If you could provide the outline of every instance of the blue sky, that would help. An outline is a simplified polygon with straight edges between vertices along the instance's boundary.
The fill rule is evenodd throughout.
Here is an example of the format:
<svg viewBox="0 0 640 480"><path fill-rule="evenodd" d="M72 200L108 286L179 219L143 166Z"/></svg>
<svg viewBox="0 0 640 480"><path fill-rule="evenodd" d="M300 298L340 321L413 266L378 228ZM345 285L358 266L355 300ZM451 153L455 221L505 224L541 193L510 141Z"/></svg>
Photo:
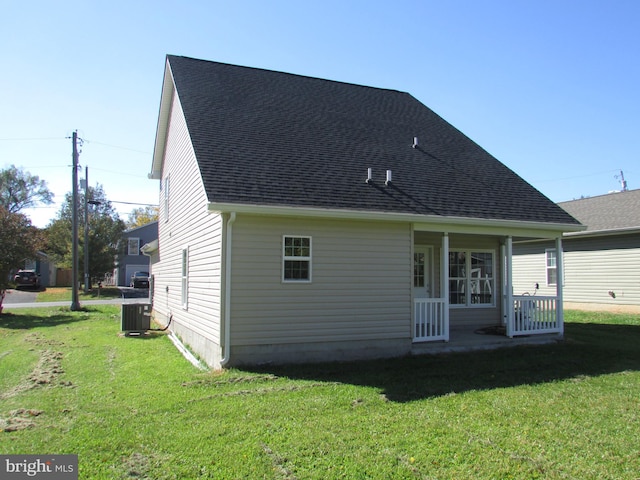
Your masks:
<svg viewBox="0 0 640 480"><path fill-rule="evenodd" d="M43 227L54 217L71 185L71 136L75 129L84 140L79 164L89 167L89 185L99 182L124 220L135 206L158 203L158 182L149 179L165 56L175 54L410 92L555 202L603 194L620 188L619 176L621 170L631 190L640 186L640 2L635 0L561 0L333 1L162 1L78 1L56 2L37 0L29 2L4 2L0 19L0 168L15 164L47 181L56 198L56 205L27 211L34 224Z"/></svg>

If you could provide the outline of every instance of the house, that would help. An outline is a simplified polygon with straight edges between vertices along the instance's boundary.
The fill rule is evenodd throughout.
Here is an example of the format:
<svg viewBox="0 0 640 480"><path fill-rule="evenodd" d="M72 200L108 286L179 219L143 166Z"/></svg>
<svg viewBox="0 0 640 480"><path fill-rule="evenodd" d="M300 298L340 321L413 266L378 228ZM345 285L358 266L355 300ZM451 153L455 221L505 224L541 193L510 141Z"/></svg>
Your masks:
<svg viewBox="0 0 640 480"><path fill-rule="evenodd" d="M56 278L57 268L50 260L46 253L38 251L34 259L29 259L25 260L24 265L21 269L35 271L39 276L39 283L41 287L45 287L56 286Z"/></svg>
<svg viewBox="0 0 640 480"><path fill-rule="evenodd" d="M141 247L146 244L151 243L158 239L158 222L154 221L144 225L127 230L123 233L122 246L116 264L115 275L118 286L129 286L133 273L137 271L144 271L148 272L150 268L149 261L149 257L143 255L141 251Z"/></svg>
<svg viewBox="0 0 640 480"><path fill-rule="evenodd" d="M170 331L211 366L352 359L404 355L425 342L454 341L457 330L504 324L508 336L538 333L563 335L561 287L538 305L539 318L521 314L522 303L511 295L511 250L514 239L542 238L561 243L562 234L583 228L570 215L408 93L176 56L167 56L153 159L150 177L160 181L159 235L157 244L147 245L144 252L151 256L153 316L160 324L170 323Z"/></svg>
<svg viewBox="0 0 640 480"><path fill-rule="evenodd" d="M623 310L640 312L640 190L636 189L559 203L562 208L586 226L586 230L579 232L567 232L563 239L563 274L560 278L557 272L558 259L555 246L552 242L541 240L523 242L514 244L514 288L517 293L527 291L533 294L538 284L540 294L545 295L555 291L558 279L563 278L565 303L570 307L612 310Z"/></svg>

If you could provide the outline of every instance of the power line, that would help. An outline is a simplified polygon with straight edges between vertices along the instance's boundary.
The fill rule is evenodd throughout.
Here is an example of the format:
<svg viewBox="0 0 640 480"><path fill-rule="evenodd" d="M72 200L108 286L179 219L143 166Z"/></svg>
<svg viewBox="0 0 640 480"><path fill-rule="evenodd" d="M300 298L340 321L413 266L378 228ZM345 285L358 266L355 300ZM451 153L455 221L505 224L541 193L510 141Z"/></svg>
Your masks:
<svg viewBox="0 0 640 480"><path fill-rule="evenodd" d="M146 155L151 155L151 153L149 152L139 150L126 147L109 144L85 139L85 142L88 143L93 144L115 148L123 150L126 150Z"/></svg>

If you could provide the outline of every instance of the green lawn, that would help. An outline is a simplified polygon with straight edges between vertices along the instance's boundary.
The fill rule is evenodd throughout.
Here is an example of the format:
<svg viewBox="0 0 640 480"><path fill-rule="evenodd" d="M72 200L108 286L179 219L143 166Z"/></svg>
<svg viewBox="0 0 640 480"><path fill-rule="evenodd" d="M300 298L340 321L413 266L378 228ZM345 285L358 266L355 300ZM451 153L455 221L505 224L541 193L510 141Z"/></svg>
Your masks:
<svg viewBox="0 0 640 480"><path fill-rule="evenodd" d="M0 428L0 453L79 454L80 478L219 479L453 479L479 478L498 479L638 479L640 475L640 320L638 316L567 312L566 343L541 347L525 347L490 352L417 357L382 361L201 372L186 361L163 334L140 338L119 336L120 309L116 306L97 306L75 313L66 308L21 310L0 316Z"/></svg>
<svg viewBox="0 0 640 480"><path fill-rule="evenodd" d="M72 292L70 287L48 287L37 294L36 301L41 302L71 301ZM107 287L99 289L95 287L86 294L81 289L79 292L78 297L80 301L85 300L120 298L122 294L117 287Z"/></svg>

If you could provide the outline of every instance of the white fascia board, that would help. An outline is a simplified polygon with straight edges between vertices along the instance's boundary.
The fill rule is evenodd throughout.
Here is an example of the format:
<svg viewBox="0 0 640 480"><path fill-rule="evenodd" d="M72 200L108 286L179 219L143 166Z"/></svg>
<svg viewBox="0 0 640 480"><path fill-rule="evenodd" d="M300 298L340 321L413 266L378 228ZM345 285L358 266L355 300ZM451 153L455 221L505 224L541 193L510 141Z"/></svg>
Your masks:
<svg viewBox="0 0 640 480"><path fill-rule="evenodd" d="M143 254L147 255L158 250L159 246L159 241L156 239L142 246L140 249L143 253Z"/></svg>
<svg viewBox="0 0 640 480"><path fill-rule="evenodd" d="M301 207L268 206L244 204L229 204L212 202L207 205L210 213L224 213L231 212L270 216L282 216L306 218L325 218L413 223L414 231L424 231L479 234L486 235L508 235L521 237L556 238L564 232L571 232L583 230L585 226L572 224L559 224L540 222L528 222L494 219L484 219L465 217L448 217L412 214L329 209Z"/></svg>
<svg viewBox="0 0 640 480"><path fill-rule="evenodd" d="M578 237L583 238L587 237L606 236L640 233L640 227L629 227L609 229L597 230L589 230L577 232L569 232L565 234L565 237Z"/></svg>
<svg viewBox="0 0 640 480"><path fill-rule="evenodd" d="M166 145L166 140L171 111L171 107L175 91L175 87L168 59L166 61L158 119L155 141L151 172L147 175L149 179L161 179L163 162Z"/></svg>

